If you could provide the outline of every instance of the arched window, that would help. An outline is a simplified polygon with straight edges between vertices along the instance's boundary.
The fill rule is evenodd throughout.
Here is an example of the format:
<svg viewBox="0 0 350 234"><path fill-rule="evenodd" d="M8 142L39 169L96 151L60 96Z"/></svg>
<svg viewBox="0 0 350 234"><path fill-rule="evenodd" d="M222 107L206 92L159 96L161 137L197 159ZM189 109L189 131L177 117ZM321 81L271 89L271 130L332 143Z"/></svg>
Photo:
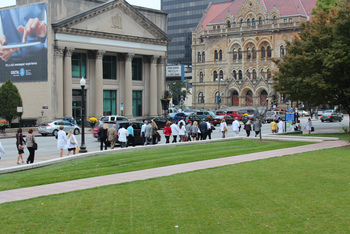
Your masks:
<svg viewBox="0 0 350 234"><path fill-rule="evenodd" d="M203 52L202 55L202 61L204 64L205 60L205 52Z"/></svg>
<svg viewBox="0 0 350 234"><path fill-rule="evenodd" d="M257 74L255 69L253 69L252 74L252 76L253 80L257 79Z"/></svg>
<svg viewBox="0 0 350 234"><path fill-rule="evenodd" d="M219 51L215 50L214 55L214 60L217 61L218 59L218 52Z"/></svg>
<svg viewBox="0 0 350 234"><path fill-rule="evenodd" d="M238 59L241 60L242 58L242 52L240 47L238 50Z"/></svg>
<svg viewBox="0 0 350 234"><path fill-rule="evenodd" d="M218 104L221 102L220 92L219 91L215 93L215 103Z"/></svg>
<svg viewBox="0 0 350 234"><path fill-rule="evenodd" d="M275 15L273 18L273 24L277 24L277 17Z"/></svg>
<svg viewBox="0 0 350 234"><path fill-rule="evenodd" d="M200 92L198 95L198 103L205 103L205 98L203 92Z"/></svg>
<svg viewBox="0 0 350 234"><path fill-rule="evenodd" d="M286 54L285 53L284 45L281 45L280 48L280 57L281 57Z"/></svg>
<svg viewBox="0 0 350 234"><path fill-rule="evenodd" d="M200 77L199 82L202 83L203 83L203 72L200 72Z"/></svg>
<svg viewBox="0 0 350 234"><path fill-rule="evenodd" d="M231 28L231 22L229 21L227 21L227 28Z"/></svg>
<svg viewBox="0 0 350 234"><path fill-rule="evenodd" d="M242 18L240 22L240 27L244 27L244 22Z"/></svg>
<svg viewBox="0 0 350 234"><path fill-rule="evenodd" d="M223 81L224 80L223 75L223 71L221 70L220 69L219 76L220 81Z"/></svg>
<svg viewBox="0 0 350 234"><path fill-rule="evenodd" d="M249 46L247 49L247 59L250 60L251 58L251 52Z"/></svg>
<svg viewBox="0 0 350 234"><path fill-rule="evenodd" d="M246 75L248 79L251 79L251 74L249 70L246 70Z"/></svg>
<svg viewBox="0 0 350 234"><path fill-rule="evenodd" d="M237 72L234 70L232 74L234 79L237 80Z"/></svg>
<svg viewBox="0 0 350 234"><path fill-rule="evenodd" d="M237 59L237 53L235 49L233 49L233 61L236 61Z"/></svg>
<svg viewBox="0 0 350 234"><path fill-rule="evenodd" d="M267 69L267 79L271 79L271 73L270 69Z"/></svg>
<svg viewBox="0 0 350 234"><path fill-rule="evenodd" d="M260 105L263 106L267 106L268 104L268 98L267 100L268 94L266 90L263 90L260 95Z"/></svg>
<svg viewBox="0 0 350 234"><path fill-rule="evenodd" d="M239 80L242 80L243 77L242 72L240 69L238 73Z"/></svg>
<svg viewBox="0 0 350 234"><path fill-rule="evenodd" d="M202 53L198 52L198 63L202 62L201 61L201 54Z"/></svg>
<svg viewBox="0 0 350 234"><path fill-rule="evenodd" d="M261 57L262 59L265 58L265 47L261 47Z"/></svg>
<svg viewBox="0 0 350 234"><path fill-rule="evenodd" d="M256 21L254 17L252 20L252 26L256 26Z"/></svg>
<svg viewBox="0 0 350 234"><path fill-rule="evenodd" d="M251 26L251 20L249 18L247 21L247 26Z"/></svg>
<svg viewBox="0 0 350 234"><path fill-rule="evenodd" d="M269 45L267 48L267 57L270 58L271 58L271 48Z"/></svg>
<svg viewBox="0 0 350 234"><path fill-rule="evenodd" d="M233 23L233 27L237 26L236 25L236 21L234 19Z"/></svg>
<svg viewBox="0 0 350 234"><path fill-rule="evenodd" d="M217 71L214 71L213 74L213 80L216 81L218 80L218 75Z"/></svg>
<svg viewBox="0 0 350 234"><path fill-rule="evenodd" d="M262 17L259 17L259 25L263 25L263 22Z"/></svg>
<svg viewBox="0 0 350 234"><path fill-rule="evenodd" d="M252 49L252 58L255 59L256 59L257 54L256 53L256 49L254 46Z"/></svg>
<svg viewBox="0 0 350 234"><path fill-rule="evenodd" d="M221 62L222 58L222 50L219 50L219 59Z"/></svg>

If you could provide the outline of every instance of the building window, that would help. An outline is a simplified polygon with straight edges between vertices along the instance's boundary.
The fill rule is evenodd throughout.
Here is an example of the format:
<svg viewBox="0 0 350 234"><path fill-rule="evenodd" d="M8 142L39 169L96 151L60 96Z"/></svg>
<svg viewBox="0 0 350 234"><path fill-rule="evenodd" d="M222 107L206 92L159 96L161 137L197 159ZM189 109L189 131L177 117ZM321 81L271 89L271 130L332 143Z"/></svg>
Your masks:
<svg viewBox="0 0 350 234"><path fill-rule="evenodd" d="M217 71L214 71L213 74L213 80L216 81L218 80L218 76Z"/></svg>
<svg viewBox="0 0 350 234"><path fill-rule="evenodd" d="M273 18L273 24L277 24L277 17L275 15Z"/></svg>
<svg viewBox="0 0 350 234"><path fill-rule="evenodd" d="M74 78L78 78L85 77L86 79L86 54L82 53L73 53L72 56L72 77Z"/></svg>
<svg viewBox="0 0 350 234"><path fill-rule="evenodd" d="M133 91L132 94L132 99L133 97L132 103L133 101L132 107L133 117L142 116L142 91Z"/></svg>
<svg viewBox="0 0 350 234"><path fill-rule="evenodd" d="M239 79L240 80L242 80L243 77L242 72L240 69L238 73Z"/></svg>
<svg viewBox="0 0 350 234"><path fill-rule="evenodd" d="M116 71L117 69L116 56L104 56L103 59L103 79L116 79Z"/></svg>
<svg viewBox="0 0 350 234"><path fill-rule="evenodd" d="M264 70L262 69L261 68L260 74L262 79L266 78L265 77L264 74Z"/></svg>
<svg viewBox="0 0 350 234"><path fill-rule="evenodd" d="M198 103L205 103L205 98L203 92L200 92L198 95Z"/></svg>
<svg viewBox="0 0 350 234"><path fill-rule="evenodd" d="M216 49L214 52L214 60L217 61L218 59L218 51Z"/></svg>
<svg viewBox="0 0 350 234"><path fill-rule="evenodd" d="M240 22L240 27L244 27L244 22L242 18Z"/></svg>
<svg viewBox="0 0 350 234"><path fill-rule="evenodd" d="M251 20L249 18L247 21L247 26L251 26Z"/></svg>
<svg viewBox="0 0 350 234"><path fill-rule="evenodd" d="M231 22L229 21L227 21L227 28L231 28Z"/></svg>
<svg viewBox="0 0 350 234"><path fill-rule="evenodd" d="M256 59L257 54L256 53L256 49L254 46L252 49L252 58L255 59Z"/></svg>
<svg viewBox="0 0 350 234"><path fill-rule="evenodd" d="M252 26L256 26L256 21L254 17L252 20Z"/></svg>
<svg viewBox="0 0 350 234"><path fill-rule="evenodd" d="M280 48L280 57L281 57L286 54L285 53L284 45L281 45Z"/></svg>
<svg viewBox="0 0 350 234"><path fill-rule="evenodd" d="M247 70L246 73L248 79L251 79L251 74L249 70Z"/></svg>
<svg viewBox="0 0 350 234"><path fill-rule="evenodd" d="M254 80L257 79L257 74L255 69L253 69L252 74L253 77L252 77Z"/></svg>
<svg viewBox="0 0 350 234"><path fill-rule="evenodd" d="M236 81L237 79L237 73L234 69L233 73L233 77Z"/></svg>
<svg viewBox="0 0 350 234"><path fill-rule="evenodd" d="M236 61L237 59L237 53L235 49L233 49L233 61Z"/></svg>
<svg viewBox="0 0 350 234"><path fill-rule="evenodd" d="M222 58L222 50L219 50L219 59L221 62Z"/></svg>
<svg viewBox="0 0 350 234"><path fill-rule="evenodd" d="M289 21L286 19L284 19L284 23L287 23Z"/></svg>
<svg viewBox="0 0 350 234"><path fill-rule="evenodd" d="M132 80L136 80L141 81L142 79L142 58L133 58L132 63Z"/></svg>
<svg viewBox="0 0 350 234"><path fill-rule="evenodd" d="M293 22L293 19L291 18L289 18L289 22Z"/></svg>
<svg viewBox="0 0 350 234"><path fill-rule="evenodd" d="M219 76L220 81L223 81L223 71L221 70L220 69Z"/></svg>
<svg viewBox="0 0 350 234"><path fill-rule="evenodd" d="M267 57L270 58L271 58L271 48L269 45L267 48Z"/></svg>
<svg viewBox="0 0 350 234"><path fill-rule="evenodd" d="M201 54L202 53L198 52L198 60L197 60L199 64L201 61Z"/></svg>
<svg viewBox="0 0 350 234"><path fill-rule="evenodd" d="M116 91L108 90L104 90L103 93L103 115L116 115Z"/></svg>
<svg viewBox="0 0 350 234"><path fill-rule="evenodd" d="M261 17L259 17L259 25L263 25L263 21Z"/></svg>
<svg viewBox="0 0 350 234"><path fill-rule="evenodd" d="M250 60L251 58L251 52L249 46L247 49L247 59Z"/></svg>
<svg viewBox="0 0 350 234"><path fill-rule="evenodd" d="M261 57L262 59L265 58L265 47L262 47L261 50Z"/></svg>
<svg viewBox="0 0 350 234"><path fill-rule="evenodd" d="M219 93L219 91L215 93L215 103L217 104L221 103L220 91Z"/></svg>
<svg viewBox="0 0 350 234"><path fill-rule="evenodd" d="M203 52L202 55L202 61L204 64L205 60L205 52Z"/></svg>
<svg viewBox="0 0 350 234"><path fill-rule="evenodd" d="M203 83L203 72L200 72L200 78L199 82L202 83Z"/></svg>
<svg viewBox="0 0 350 234"><path fill-rule="evenodd" d="M242 52L240 47L238 50L238 59L241 60L242 58Z"/></svg>

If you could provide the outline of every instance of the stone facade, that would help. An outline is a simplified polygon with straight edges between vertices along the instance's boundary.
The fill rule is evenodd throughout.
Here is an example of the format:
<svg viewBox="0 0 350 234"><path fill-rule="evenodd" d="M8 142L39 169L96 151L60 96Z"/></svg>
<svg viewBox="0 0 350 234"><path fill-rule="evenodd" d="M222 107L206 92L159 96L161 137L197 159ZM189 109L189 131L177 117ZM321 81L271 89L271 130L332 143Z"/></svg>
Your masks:
<svg viewBox="0 0 350 234"><path fill-rule="evenodd" d="M267 105L266 99L273 100L278 100L279 105L283 105L284 97L273 91L273 84L272 75L276 68L272 60L277 59L286 54L285 46L287 41L298 35L300 28L300 23L309 19L308 14L286 14L275 7L269 11L262 5L262 1L253 0L241 1L237 0L233 3L221 4L223 11L219 11L220 4L212 5L193 34L192 40L193 84L193 107L198 108L215 109L235 106L239 107ZM207 18L214 19L206 22ZM215 8L215 12L210 10ZM221 103L216 102L221 99Z"/></svg>

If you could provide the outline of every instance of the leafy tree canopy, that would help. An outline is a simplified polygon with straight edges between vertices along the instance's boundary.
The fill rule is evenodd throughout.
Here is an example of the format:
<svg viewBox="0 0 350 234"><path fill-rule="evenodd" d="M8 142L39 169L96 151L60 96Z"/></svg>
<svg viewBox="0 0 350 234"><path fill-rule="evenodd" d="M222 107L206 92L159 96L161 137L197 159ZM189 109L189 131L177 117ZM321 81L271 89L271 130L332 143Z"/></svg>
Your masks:
<svg viewBox="0 0 350 234"><path fill-rule="evenodd" d="M9 123L10 125L14 118L18 117L23 113L18 113L17 111L17 107L22 106L22 99L16 86L9 80L7 80L0 88L0 116L1 116L6 119Z"/></svg>
<svg viewBox="0 0 350 234"><path fill-rule="evenodd" d="M301 101L308 102L314 105L319 105L324 103L328 103L334 105L341 105L350 114L350 0L344 0L340 6L333 8L327 13L324 11L318 11L316 15L309 21L301 24L302 31L299 36L287 44L287 48L288 54L280 60L274 60L279 70L275 73L274 78L276 82L274 89L281 93L290 95L289 99L293 101Z"/></svg>
<svg viewBox="0 0 350 234"><path fill-rule="evenodd" d="M316 5L317 7L312 10L312 14L315 15L316 15L317 12L323 10L328 13L330 10L330 9L339 5L341 0L317 0Z"/></svg>
<svg viewBox="0 0 350 234"><path fill-rule="evenodd" d="M186 90L186 86L185 82L179 81L173 81L168 83L170 94L171 92L171 96L178 104L180 101L179 97L182 95L185 99L187 96L187 94L191 94L190 93L189 89Z"/></svg>

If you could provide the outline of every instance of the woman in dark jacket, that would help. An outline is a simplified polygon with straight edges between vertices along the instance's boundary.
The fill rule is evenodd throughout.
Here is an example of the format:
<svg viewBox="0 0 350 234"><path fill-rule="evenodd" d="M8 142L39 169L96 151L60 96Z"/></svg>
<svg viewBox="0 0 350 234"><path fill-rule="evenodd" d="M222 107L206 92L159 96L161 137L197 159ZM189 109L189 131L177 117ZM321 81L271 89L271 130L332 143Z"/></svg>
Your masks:
<svg viewBox="0 0 350 234"><path fill-rule="evenodd" d="M108 124L103 125L105 126L99 128L98 134L100 141L100 150L103 150L103 143L106 151L107 149L108 133Z"/></svg>
<svg viewBox="0 0 350 234"><path fill-rule="evenodd" d="M250 135L250 131L252 130L251 123L252 125L251 120L249 120L245 123L244 128L246 132L248 138Z"/></svg>
<svg viewBox="0 0 350 234"><path fill-rule="evenodd" d="M24 162L22 154L24 153L24 146L25 140L23 139L22 130L20 127L17 131L16 138L16 146L18 151L17 164L20 164L20 159L23 164Z"/></svg>

